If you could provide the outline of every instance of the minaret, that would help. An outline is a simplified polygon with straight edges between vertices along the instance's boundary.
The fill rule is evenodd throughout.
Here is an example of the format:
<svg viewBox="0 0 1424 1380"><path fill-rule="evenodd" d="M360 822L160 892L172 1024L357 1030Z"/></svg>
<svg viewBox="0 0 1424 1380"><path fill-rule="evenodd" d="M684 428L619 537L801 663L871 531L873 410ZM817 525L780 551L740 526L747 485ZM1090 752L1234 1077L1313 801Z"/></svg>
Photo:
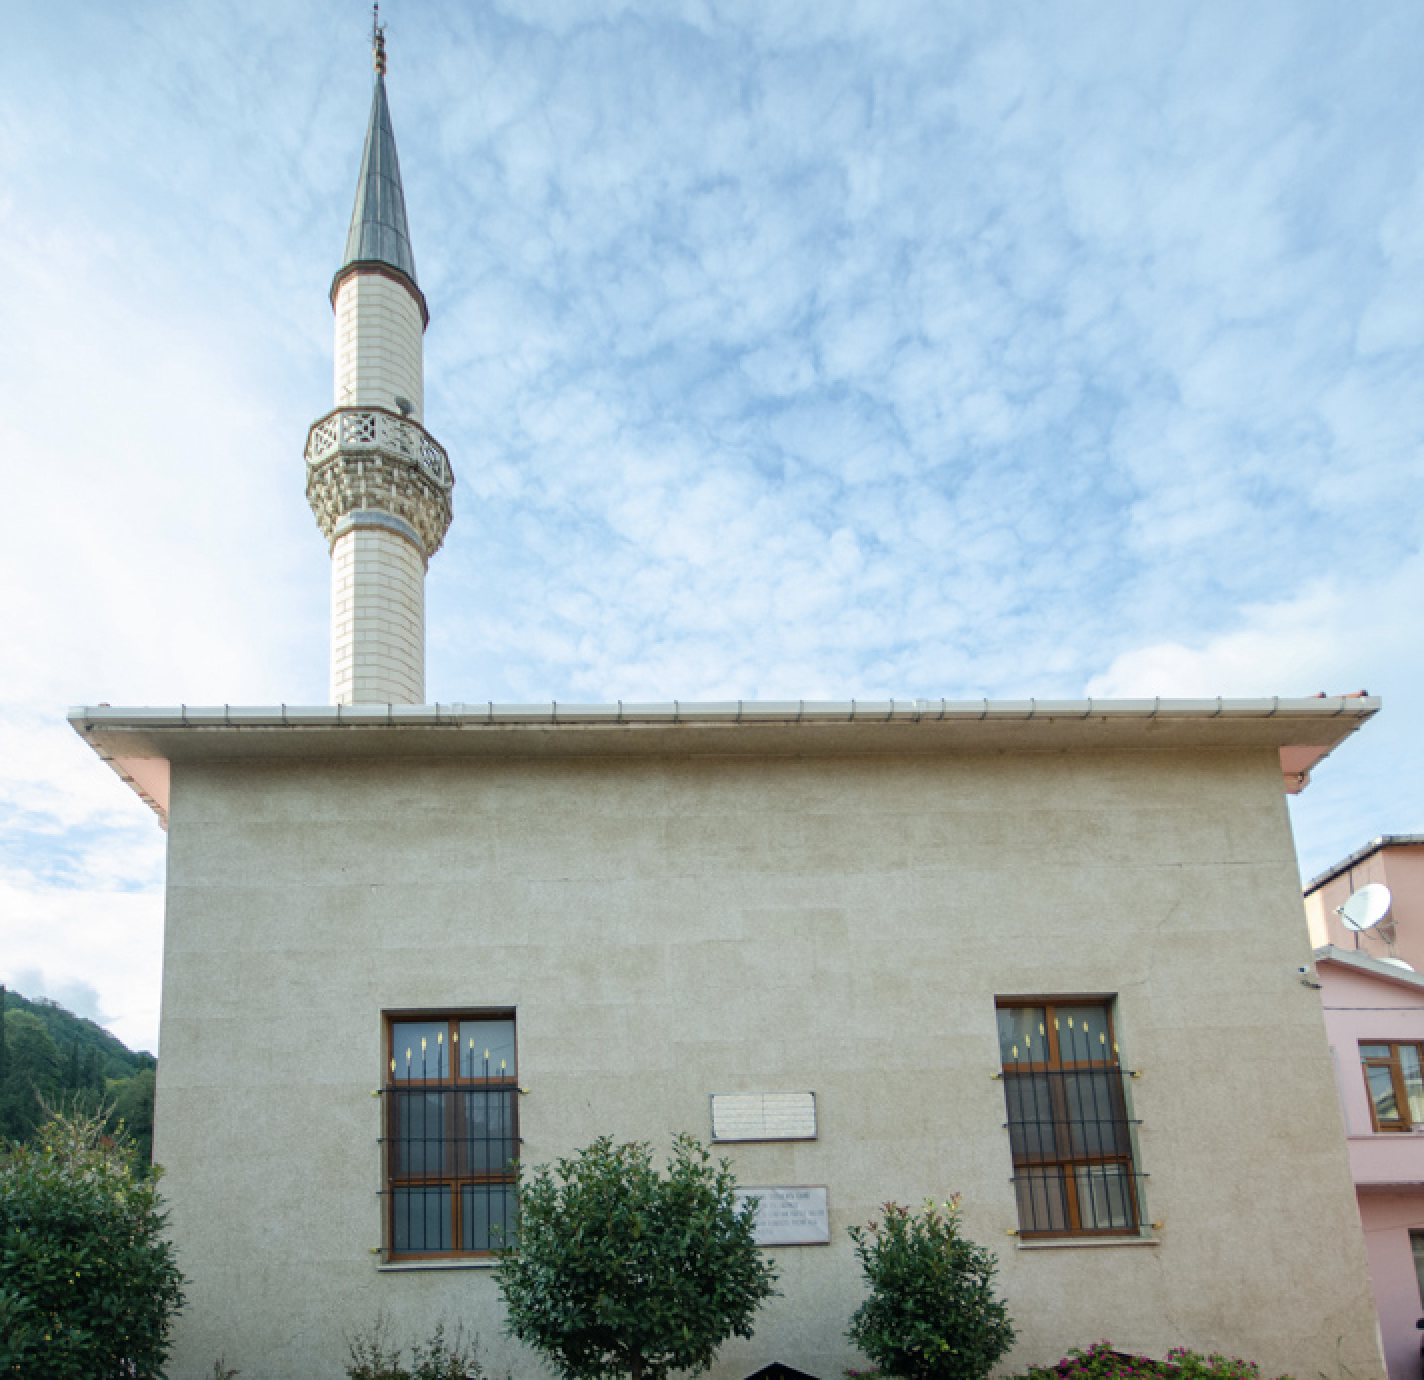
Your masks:
<svg viewBox="0 0 1424 1380"><path fill-rule="evenodd" d="M346 252L330 291L335 314L335 407L311 427L306 445L307 497L332 554L332 702L337 704L422 703L424 699L424 579L428 561L439 548L450 523L454 479L445 451L423 428L423 332L430 316L417 281L395 144L386 97L384 29L373 25L375 88Z"/></svg>

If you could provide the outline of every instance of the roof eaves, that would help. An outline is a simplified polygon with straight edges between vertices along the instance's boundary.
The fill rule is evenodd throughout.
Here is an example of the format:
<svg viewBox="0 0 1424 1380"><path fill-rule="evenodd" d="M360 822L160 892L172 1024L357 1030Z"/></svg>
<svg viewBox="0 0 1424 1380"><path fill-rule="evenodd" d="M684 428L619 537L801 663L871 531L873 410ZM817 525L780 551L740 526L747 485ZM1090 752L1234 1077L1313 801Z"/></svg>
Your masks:
<svg viewBox="0 0 1424 1380"><path fill-rule="evenodd" d="M1329 963L1366 975L1424 992L1424 975L1410 968L1404 968L1364 953L1339 948L1332 945L1325 945L1312 950L1315 963Z"/></svg>
<svg viewBox="0 0 1424 1380"><path fill-rule="evenodd" d="M1379 702L1352 697L1345 700L1084 701L755 701L582 704L483 704L153 707L80 706L69 711L70 726L164 819L172 760L207 758L325 754L419 755L456 753L512 757L652 752L795 755L814 754L1079 749L1276 748L1287 792L1299 790L1312 767L1376 713Z"/></svg>
<svg viewBox="0 0 1424 1380"><path fill-rule="evenodd" d="M1335 878L1351 869L1383 849L1389 847L1410 847L1424 845L1424 834L1385 834L1376 837L1315 877L1304 888L1304 894L1308 895Z"/></svg>
<svg viewBox="0 0 1424 1380"><path fill-rule="evenodd" d="M559 703L538 704L453 702L419 705L232 706L116 708L109 706L71 708L68 717L74 725L149 728L212 727L477 726L724 723L1053 721L1088 720L1242 720L1323 721L1343 718L1361 724L1378 712L1380 701L1358 697L1291 699L1169 700L915 700L777 701Z"/></svg>

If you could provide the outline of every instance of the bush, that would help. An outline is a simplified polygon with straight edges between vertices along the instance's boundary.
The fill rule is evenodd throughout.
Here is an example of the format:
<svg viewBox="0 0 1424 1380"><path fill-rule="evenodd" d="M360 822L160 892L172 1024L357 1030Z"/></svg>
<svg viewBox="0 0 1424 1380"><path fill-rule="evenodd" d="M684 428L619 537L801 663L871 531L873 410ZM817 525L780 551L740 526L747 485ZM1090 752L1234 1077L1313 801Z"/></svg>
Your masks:
<svg viewBox="0 0 1424 1380"><path fill-rule="evenodd" d="M930 1202L917 1214L897 1204L885 1204L883 1221L849 1229L872 1293L852 1317L848 1335L885 1375L911 1380L983 1380L1012 1345L1016 1336L1005 1304L993 1296L996 1257L960 1235L958 1196L940 1208Z"/></svg>
<svg viewBox="0 0 1424 1380"><path fill-rule="evenodd" d="M388 1345L388 1322L382 1315L371 1328L360 1332L347 1342L350 1361L346 1368L347 1380L479 1380L484 1373L477 1360L477 1342L464 1343L462 1329L457 1327L453 1342L445 1342L443 1324L437 1324L429 1344L416 1343L411 1346L411 1366L402 1363L400 1348Z"/></svg>
<svg viewBox="0 0 1424 1380"><path fill-rule="evenodd" d="M1259 1366L1255 1363L1213 1354L1205 1355L1182 1348L1171 1349L1163 1362L1144 1356L1115 1351L1105 1339L1085 1350L1075 1349L1054 1366L1032 1368L1017 1380L1260 1380ZM1280 1376L1277 1380L1291 1380L1290 1376Z"/></svg>
<svg viewBox="0 0 1424 1380"><path fill-rule="evenodd" d="M183 1303L181 1280L170 1245L160 1237L163 1220L155 1178L136 1172L131 1146L123 1136L109 1136L101 1113L54 1114L39 1128L34 1145L10 1147L0 1155L0 1374L37 1380L158 1380L168 1351L171 1322Z"/></svg>
<svg viewBox="0 0 1424 1380"><path fill-rule="evenodd" d="M647 1144L615 1145L607 1136L552 1169L520 1170L518 1249L503 1255L497 1279L508 1310L508 1332L542 1352L570 1380L609 1380L626 1374L636 1380L662 1380L673 1370L704 1371L729 1336L751 1337L754 1314L774 1291L775 1271L753 1242L753 1213L740 1205L728 1163L711 1164L709 1152L690 1136L676 1139L665 1178L653 1166Z"/></svg>

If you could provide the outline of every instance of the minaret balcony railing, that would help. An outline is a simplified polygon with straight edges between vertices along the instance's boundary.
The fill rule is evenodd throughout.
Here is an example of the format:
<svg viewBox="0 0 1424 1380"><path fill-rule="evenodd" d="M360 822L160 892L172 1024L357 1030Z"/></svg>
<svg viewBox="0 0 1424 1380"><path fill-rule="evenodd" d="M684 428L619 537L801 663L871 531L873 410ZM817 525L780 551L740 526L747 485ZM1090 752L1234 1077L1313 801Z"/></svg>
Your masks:
<svg viewBox="0 0 1424 1380"><path fill-rule="evenodd" d="M403 460L418 467L439 488L447 493L453 488L454 478L445 449L416 422L399 414L377 407L343 407L335 409L316 421L310 428L305 453L308 470L313 469L339 454L358 454L366 452Z"/></svg>

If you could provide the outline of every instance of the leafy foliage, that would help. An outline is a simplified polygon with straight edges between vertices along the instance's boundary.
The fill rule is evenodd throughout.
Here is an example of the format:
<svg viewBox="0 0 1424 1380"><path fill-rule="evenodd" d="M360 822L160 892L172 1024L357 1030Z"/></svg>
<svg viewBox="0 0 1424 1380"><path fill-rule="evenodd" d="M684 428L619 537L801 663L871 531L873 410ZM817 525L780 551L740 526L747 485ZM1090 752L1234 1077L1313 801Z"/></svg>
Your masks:
<svg viewBox="0 0 1424 1380"><path fill-rule="evenodd" d="M171 1323L184 1299L171 1246L160 1237L163 1218L154 1178L136 1170L130 1145L109 1135L101 1115L54 1115L38 1129L35 1145L13 1146L0 1154L0 1373L30 1380L107 1380L111 1377L151 1380L161 1375Z"/></svg>
<svg viewBox="0 0 1424 1380"><path fill-rule="evenodd" d="M349 1363L346 1368L347 1380L480 1380L484 1372L477 1361L477 1342L464 1343L462 1328L458 1328L452 1341L446 1343L443 1324L437 1324L429 1343L416 1343L411 1346L411 1364L408 1368L402 1361L400 1348L388 1342L388 1321L381 1315L374 1325L348 1340Z"/></svg>
<svg viewBox="0 0 1424 1380"><path fill-rule="evenodd" d="M136 1156L141 1165L151 1164L154 1120L156 1069L152 1067L141 1068L130 1078L109 1084L110 1111L109 1124L114 1127L121 1125L133 1142Z"/></svg>
<svg viewBox="0 0 1424 1380"><path fill-rule="evenodd" d="M31 999L11 990L6 993L5 1003L8 1010L28 1011L43 1022L57 1048L66 1053L77 1038L80 1050L81 1064L88 1068L91 1082L100 1091L106 1080L126 1079L142 1068L155 1066L157 1060L150 1052L130 1050L115 1036L91 1019L77 1015L57 1002L44 997Z"/></svg>
<svg viewBox="0 0 1424 1380"><path fill-rule="evenodd" d="M941 1208L928 1202L919 1214L894 1203L885 1204L883 1221L849 1229L872 1293L852 1317L848 1335L885 1374L907 1380L983 1380L1013 1344L1016 1335L1004 1302L994 1297L995 1256L962 1236L957 1195Z"/></svg>
<svg viewBox="0 0 1424 1380"><path fill-rule="evenodd" d="M49 999L29 1000L0 986L0 1140L29 1140L42 1120L45 1106L63 1105L90 1113L109 1103L111 1130L124 1123L143 1165L151 1160L154 1071L157 1063L151 1054L131 1051L93 1021L78 1016Z"/></svg>
<svg viewBox="0 0 1424 1380"><path fill-rule="evenodd" d="M503 1254L498 1280L508 1311L508 1332L542 1352L568 1380L663 1380L673 1370L704 1371L729 1336L751 1337L753 1317L763 1301L774 1293L775 1270L753 1243L753 1212L740 1206L727 1162L712 1163L709 1152L691 1136L676 1139L665 1177L654 1168L648 1144L615 1145L607 1136L554 1166L520 1171L518 1247Z"/></svg>
<svg viewBox="0 0 1424 1380"><path fill-rule="evenodd" d="M24 1139L33 1135L43 1118L43 1104L57 1097L61 1089L63 1060L43 1021L30 1011L15 1009L5 1013L6 1075L0 1090L0 1137Z"/></svg>
<svg viewBox="0 0 1424 1380"><path fill-rule="evenodd" d="M1113 1350L1105 1339L1085 1350L1075 1349L1054 1366L1032 1368L1016 1380L1261 1380L1258 1364L1216 1354L1204 1355L1181 1347L1170 1350L1165 1361ZM1278 1380L1291 1380L1287 1375Z"/></svg>

